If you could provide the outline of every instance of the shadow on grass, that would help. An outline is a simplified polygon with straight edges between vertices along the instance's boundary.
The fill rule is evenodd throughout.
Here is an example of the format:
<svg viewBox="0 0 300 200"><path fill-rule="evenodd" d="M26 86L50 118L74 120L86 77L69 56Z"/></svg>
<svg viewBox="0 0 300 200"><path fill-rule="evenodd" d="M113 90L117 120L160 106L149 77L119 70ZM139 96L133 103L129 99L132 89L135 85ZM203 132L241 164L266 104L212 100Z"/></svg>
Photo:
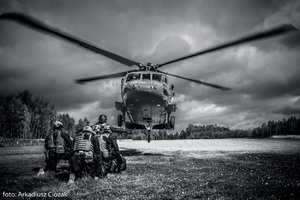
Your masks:
<svg viewBox="0 0 300 200"><path fill-rule="evenodd" d="M141 155L148 156L165 156L164 154L156 153L143 153L143 152L136 149L132 149L124 148L119 152L124 156L126 157L133 156L137 156Z"/></svg>
<svg viewBox="0 0 300 200"><path fill-rule="evenodd" d="M144 154L142 152L137 150L138 149L134 149L122 148L124 149L120 150L120 153L124 156L128 157L129 156L136 156Z"/></svg>

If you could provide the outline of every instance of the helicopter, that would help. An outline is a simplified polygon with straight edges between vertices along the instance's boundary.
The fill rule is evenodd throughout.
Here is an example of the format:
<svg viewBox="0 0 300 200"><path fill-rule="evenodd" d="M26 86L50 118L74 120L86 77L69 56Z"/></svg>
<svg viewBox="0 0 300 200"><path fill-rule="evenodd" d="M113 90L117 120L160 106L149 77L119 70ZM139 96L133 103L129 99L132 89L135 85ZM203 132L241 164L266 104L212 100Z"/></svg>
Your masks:
<svg viewBox="0 0 300 200"><path fill-rule="evenodd" d="M179 107L171 102L175 94L174 89L174 85L169 82L169 76L175 77L224 91L230 90L230 88L202 81L165 72L160 70L163 67L171 64L198 56L210 53L252 41L264 39L291 32L298 31L292 24L284 24L262 31L211 47L174 59L159 64L145 63L141 63L119 55L107 50L103 47L97 46L75 36L48 25L30 16L20 13L14 12L10 12L0 15L0 20L10 20L32 28L38 31L52 35L90 51L99 54L124 65L135 69L121 72L79 79L75 80L76 83L83 84L87 82L115 78L121 78L121 93L122 101L115 103L115 107L122 114L119 114L117 120L120 127L124 125L126 129L144 129L148 130L148 142L150 142L150 134L152 129L174 129L175 125L175 116L171 116Z"/></svg>

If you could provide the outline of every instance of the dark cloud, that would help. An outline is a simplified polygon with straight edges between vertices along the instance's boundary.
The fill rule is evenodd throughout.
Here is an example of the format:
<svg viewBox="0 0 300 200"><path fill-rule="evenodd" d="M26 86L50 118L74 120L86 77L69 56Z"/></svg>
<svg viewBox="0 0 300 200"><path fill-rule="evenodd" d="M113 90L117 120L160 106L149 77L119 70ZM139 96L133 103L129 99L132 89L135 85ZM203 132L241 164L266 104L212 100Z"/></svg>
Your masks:
<svg viewBox="0 0 300 200"><path fill-rule="evenodd" d="M292 34L288 36L281 39L281 41L279 42L283 43L281 44L289 48L299 48L300 46L300 38L299 34Z"/></svg>
<svg viewBox="0 0 300 200"><path fill-rule="evenodd" d="M289 106L285 106L287 107L283 107L279 109L277 109L273 112L287 115L298 115L300 113L300 109L298 106L297 108Z"/></svg>
<svg viewBox="0 0 300 200"><path fill-rule="evenodd" d="M201 19L204 19L207 25L212 27L221 37L228 36L237 36L244 33L247 33L249 29L253 28L260 24L264 21L266 17L276 12L282 8L287 2L276 0L258 1L260 0L248 0L242 1L230 0L225 2L227 3L222 3L218 0L211 1L200 1L198 7L195 8L202 11L199 14Z"/></svg>

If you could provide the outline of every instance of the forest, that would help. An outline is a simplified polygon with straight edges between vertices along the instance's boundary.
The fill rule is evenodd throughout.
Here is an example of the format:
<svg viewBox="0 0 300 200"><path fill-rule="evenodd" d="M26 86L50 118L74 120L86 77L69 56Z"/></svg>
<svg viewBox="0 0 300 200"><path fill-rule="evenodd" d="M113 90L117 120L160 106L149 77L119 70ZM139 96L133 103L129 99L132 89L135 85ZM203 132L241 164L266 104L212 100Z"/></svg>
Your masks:
<svg viewBox="0 0 300 200"><path fill-rule="evenodd" d="M227 127L224 127L216 125L197 125L189 124L186 129L172 136L168 135L168 139L204 139L227 138L266 138L275 135L300 135L300 117L290 116L289 118L277 121L268 121L267 123L263 123L261 126L251 129L244 130L242 129L231 129Z"/></svg>
<svg viewBox="0 0 300 200"><path fill-rule="evenodd" d="M50 133L52 129L52 125L55 120L59 120L63 122L65 130L74 138L75 133L90 122L85 117L82 121L81 118L77 124L76 124L74 119L67 114L60 114L56 111L55 107L50 101L43 97L34 94L28 90L24 90L24 91L13 94L6 95L0 94L0 137L6 138L29 139L36 139L45 138L46 135Z"/></svg>
<svg viewBox="0 0 300 200"><path fill-rule="evenodd" d="M77 132L90 123L87 118L81 119L76 123L74 119L66 113L58 113L55 108L55 105L45 98L34 94L27 89L16 94L0 95L0 137L4 138L21 139L41 139L51 132L51 125L56 120L62 121L66 130L73 138ZM197 125L189 124L185 130L171 134L166 130L154 130L151 136L153 140L176 139L204 139L227 138L265 138L274 135L300 135L300 116L290 116L289 118L277 121L269 121L256 128L246 130L240 129L231 129L227 127L216 125ZM131 134L124 135L120 135L120 138L127 139L141 140L147 138L146 130L130 130Z"/></svg>
<svg viewBox="0 0 300 200"><path fill-rule="evenodd" d="M231 129L227 127L216 125L197 125L189 124L185 130L181 130L181 132L173 134L168 134L166 130L162 130L154 131L151 137L155 140L156 139L162 140L167 139L167 140L180 139L210 139L233 138L266 138L275 135L300 135L300 117L290 116L289 118L277 121L269 121L256 128L244 130L245 129ZM132 135L126 137L138 140L143 140L147 139L146 131L142 130L135 130Z"/></svg>

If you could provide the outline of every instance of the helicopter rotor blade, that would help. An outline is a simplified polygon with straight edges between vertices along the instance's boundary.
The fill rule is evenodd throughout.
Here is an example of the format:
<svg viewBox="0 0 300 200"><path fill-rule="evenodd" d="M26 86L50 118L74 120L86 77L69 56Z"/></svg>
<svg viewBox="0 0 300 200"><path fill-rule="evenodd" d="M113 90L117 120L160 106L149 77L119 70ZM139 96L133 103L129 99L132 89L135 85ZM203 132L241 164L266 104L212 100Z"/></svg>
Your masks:
<svg viewBox="0 0 300 200"><path fill-rule="evenodd" d="M135 65L139 66L141 64L137 62L127 58L121 56L106 50L105 51L103 47L98 47L92 44L68 33L66 33L58 29L51 27L48 25L34 18L27 15L21 13L11 12L9 13L5 13L1 15L0 16L0 20L11 20L34 29L41 32L50 34L74 44L98 54L102 55L115 61L125 65L129 67Z"/></svg>
<svg viewBox="0 0 300 200"><path fill-rule="evenodd" d="M219 89L224 91L231 90L231 88L229 88L222 86L214 84L209 83L199 80L189 78L173 74L168 73L158 70L157 70L158 72L171 76L182 79L186 80L200 84L208 86L214 88Z"/></svg>
<svg viewBox="0 0 300 200"><path fill-rule="evenodd" d="M202 55L208 53L220 50L227 48L244 43L246 43L252 41L263 39L276 36L281 34L290 33L288 32L298 31L298 29L292 25L290 24L284 24L268 30L267 30L255 33L235 40L218 45L208 48L199 51L182 57L165 62L166 63L159 64L156 66L160 67L173 63L177 62L194 57Z"/></svg>
<svg viewBox="0 0 300 200"><path fill-rule="evenodd" d="M127 73L134 72L138 70L130 70L128 71L121 72L110 74L97 76L85 78L75 80L76 83L81 84L85 84L83 83L93 81L100 80L113 78L117 78L125 76Z"/></svg>

